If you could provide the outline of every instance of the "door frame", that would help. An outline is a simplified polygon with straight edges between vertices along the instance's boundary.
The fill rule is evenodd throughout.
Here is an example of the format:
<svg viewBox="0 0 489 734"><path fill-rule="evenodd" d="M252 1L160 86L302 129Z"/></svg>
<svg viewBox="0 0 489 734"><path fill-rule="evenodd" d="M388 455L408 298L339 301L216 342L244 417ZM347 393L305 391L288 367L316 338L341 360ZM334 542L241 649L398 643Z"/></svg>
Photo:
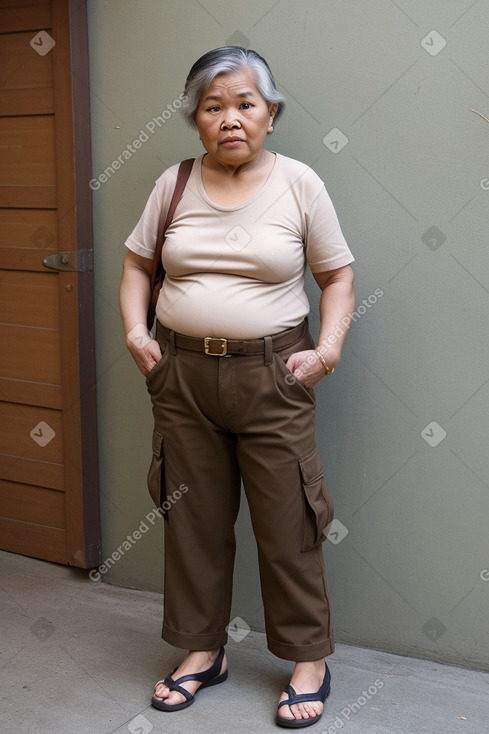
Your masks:
<svg viewBox="0 0 489 734"><path fill-rule="evenodd" d="M89 184L91 177L90 102L88 50L87 0L66 0L60 3L55 0L52 4L53 36L64 45L58 48L54 67L55 107L70 106L73 124L70 130L56 128L56 150L60 144L62 154L57 156L57 166L65 165L62 158L67 151L72 151L73 183L61 191L57 209L66 212L58 222L58 250L65 250L64 241L76 244L78 310L77 327L72 339L64 339L62 345L62 363L64 350L76 350L78 354L79 370L78 384L64 386L68 396L72 390L72 410L65 406L63 413L63 429L65 440L71 444L70 454L74 455L78 447L79 461L65 465L65 486L81 486L81 492L67 492L66 520L67 524L68 564L91 569L99 564L102 556L100 522L96 388L94 289L92 221L92 194ZM59 272L60 289L64 289L74 274ZM57 33L57 29L67 23L70 33ZM71 94L60 98L61 90L71 89Z"/></svg>

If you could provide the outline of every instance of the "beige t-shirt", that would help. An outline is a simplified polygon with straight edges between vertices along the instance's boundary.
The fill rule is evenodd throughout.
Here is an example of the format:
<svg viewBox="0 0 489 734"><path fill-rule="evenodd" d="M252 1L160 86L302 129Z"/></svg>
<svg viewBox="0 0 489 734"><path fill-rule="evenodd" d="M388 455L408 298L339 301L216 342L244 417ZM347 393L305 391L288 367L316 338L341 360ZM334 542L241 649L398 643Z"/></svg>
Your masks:
<svg viewBox="0 0 489 734"><path fill-rule="evenodd" d="M345 241L332 203L322 181L313 170L300 162L276 153L275 164L265 184L251 200L236 207L223 207L211 201L204 190L201 173L203 155L196 159L184 193L176 209L174 219L168 229L162 255L166 275L156 308L157 319L164 325L178 332L192 336L209 336L245 339L274 334L298 325L311 310L303 287L306 262L314 274L335 269L351 263L354 259ZM157 181L139 222L125 243L130 250L144 257L153 258L160 210L162 206L168 209L178 170L177 164L168 169Z"/></svg>

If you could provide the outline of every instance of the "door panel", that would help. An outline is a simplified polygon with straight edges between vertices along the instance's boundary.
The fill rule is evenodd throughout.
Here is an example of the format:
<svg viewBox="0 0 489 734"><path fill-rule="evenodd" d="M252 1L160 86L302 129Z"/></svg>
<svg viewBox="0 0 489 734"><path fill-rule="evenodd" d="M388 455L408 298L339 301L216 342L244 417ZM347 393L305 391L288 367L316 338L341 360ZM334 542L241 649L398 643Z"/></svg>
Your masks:
<svg viewBox="0 0 489 734"><path fill-rule="evenodd" d="M95 406L93 298L93 274L91 270L91 215L89 190L88 87L85 2L78 0L2 0L0 11L0 467L0 548L66 564L91 567L101 562ZM62 250L75 265L68 272L47 268L44 259Z"/></svg>
<svg viewBox="0 0 489 734"><path fill-rule="evenodd" d="M65 525L65 505L63 492L47 489L39 492L39 487L20 483L4 482L0 489L0 501L2 505L5 517L10 519L15 520L20 509L26 521L38 525L47 525L63 530Z"/></svg>
<svg viewBox="0 0 489 734"><path fill-rule="evenodd" d="M39 463L39 473L42 473L44 462L62 464L64 459L63 448L63 432L61 411L37 406L28 406L5 402L0 402L0 439L3 451L6 456L10 457L13 469L18 458Z"/></svg>
<svg viewBox="0 0 489 734"><path fill-rule="evenodd" d="M46 277L45 273L30 273L28 280L24 273L18 270L6 271L3 276L0 291L0 311L6 318L6 322L12 325L27 325L42 328L49 328L53 329L57 327L57 317L59 309L58 286L55 273L50 277ZM30 295L36 305L33 309L32 304L28 299Z"/></svg>
<svg viewBox="0 0 489 734"><path fill-rule="evenodd" d="M50 115L38 116L7 117L0 119L0 148L2 152L2 157L0 169L0 186L54 186L56 182L55 165L55 150L54 117Z"/></svg>
<svg viewBox="0 0 489 734"><path fill-rule="evenodd" d="M36 329L24 325L20 333L16 326L0 324L0 341L2 345L2 352L0 356L0 371L4 379L54 385L59 385L61 381L60 336L59 329ZM40 403L44 402L40 395Z"/></svg>
<svg viewBox="0 0 489 734"><path fill-rule="evenodd" d="M45 209L24 209L20 210L0 208L0 256L3 269L17 267L25 270L46 272L42 262L45 257L57 252L57 214L55 210Z"/></svg>

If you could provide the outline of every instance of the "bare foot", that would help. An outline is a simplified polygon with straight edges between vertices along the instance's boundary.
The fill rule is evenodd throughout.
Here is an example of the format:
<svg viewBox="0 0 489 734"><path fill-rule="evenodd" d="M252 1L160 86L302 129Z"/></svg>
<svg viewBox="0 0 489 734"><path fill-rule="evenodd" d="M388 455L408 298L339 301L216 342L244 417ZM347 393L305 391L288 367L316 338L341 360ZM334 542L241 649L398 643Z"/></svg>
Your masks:
<svg viewBox="0 0 489 734"><path fill-rule="evenodd" d="M313 693L319 690L323 682L326 670L324 658L320 660L308 662L296 663L295 669L291 679L290 684L298 694ZM324 706L321 701L316 701L312 702L307 702L280 707L278 716L287 719L308 719L322 714ZM288 698L288 694L284 692L280 698L280 702Z"/></svg>
<svg viewBox="0 0 489 734"><path fill-rule="evenodd" d="M171 677L175 680L186 675L203 672L209 669L217 659L220 649L209 651L190 651L188 655ZM172 691L162 682L158 682L155 687L155 698L164 702L169 705L177 705L186 701L185 697L177 691ZM193 696L202 684L197 681L186 681L181 685ZM227 668L227 662L225 654L223 660L219 674L222 674Z"/></svg>

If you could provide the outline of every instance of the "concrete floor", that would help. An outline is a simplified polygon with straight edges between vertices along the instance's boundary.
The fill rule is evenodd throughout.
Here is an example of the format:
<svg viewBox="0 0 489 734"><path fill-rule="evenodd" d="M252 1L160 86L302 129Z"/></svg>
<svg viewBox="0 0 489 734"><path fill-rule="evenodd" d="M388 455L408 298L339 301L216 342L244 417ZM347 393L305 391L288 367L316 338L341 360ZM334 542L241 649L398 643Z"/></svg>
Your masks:
<svg viewBox="0 0 489 734"><path fill-rule="evenodd" d="M291 664L267 652L264 634L251 632L239 641L230 639L227 649L230 673L227 682L198 694L195 704L182 712L162 713L149 706L153 685L181 660L181 653L160 639L161 595L124 589L89 580L88 573L0 551L0 615L2 635L0 731L4 734L113 734L186 733L251 734L286 731L274 725L275 708L280 692L290 676ZM373 734L402 732L409 734L487 734L489 730L489 673L339 644L335 653L328 661L332 675L332 688L322 720L308 730L317 734Z"/></svg>

